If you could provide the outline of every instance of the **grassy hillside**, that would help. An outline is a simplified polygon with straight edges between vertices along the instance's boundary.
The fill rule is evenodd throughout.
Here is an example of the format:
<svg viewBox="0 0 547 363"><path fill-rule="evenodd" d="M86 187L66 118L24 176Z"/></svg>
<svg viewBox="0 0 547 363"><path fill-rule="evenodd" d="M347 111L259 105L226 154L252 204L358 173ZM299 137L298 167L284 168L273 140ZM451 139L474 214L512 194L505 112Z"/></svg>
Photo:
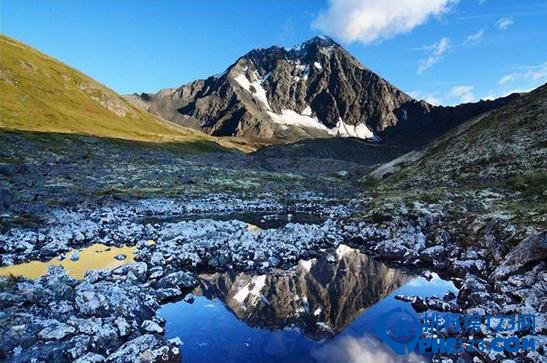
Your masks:
<svg viewBox="0 0 547 363"><path fill-rule="evenodd" d="M201 145L200 149L207 149L207 145L214 149L220 149L218 142L228 147L235 147L231 143L219 140L169 122L134 107L113 91L78 71L22 43L0 34L0 128L7 130L72 133L102 137L143 141L164 142L197 143Z"/></svg>
<svg viewBox="0 0 547 363"><path fill-rule="evenodd" d="M528 180L528 183L522 184L518 192L525 193L528 187L533 188L546 182L547 156L547 85L544 85L519 99L485 116L466 123L441 138L429 146L415 162L411 163L386 179L386 186L391 189L430 188L445 186L460 188L486 187L511 191L517 180Z"/></svg>
<svg viewBox="0 0 547 363"><path fill-rule="evenodd" d="M454 230L460 235L462 241L471 241L494 222L505 225L507 230L516 237L531 229L542 230L547 222L547 85L544 85L499 109L465 123L440 138L421 151L405 155L377 169L362 181L368 190L373 190L374 198L364 209L365 214L389 215L407 211L417 202L431 210L438 210L453 223Z"/></svg>

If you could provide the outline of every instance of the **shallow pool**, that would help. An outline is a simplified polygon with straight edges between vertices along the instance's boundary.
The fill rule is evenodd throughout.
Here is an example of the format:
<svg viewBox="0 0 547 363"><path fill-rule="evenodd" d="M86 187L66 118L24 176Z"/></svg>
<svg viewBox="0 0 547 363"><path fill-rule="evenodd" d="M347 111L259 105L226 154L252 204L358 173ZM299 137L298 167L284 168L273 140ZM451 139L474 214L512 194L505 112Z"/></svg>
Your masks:
<svg viewBox="0 0 547 363"><path fill-rule="evenodd" d="M409 304L396 300L393 296L400 294L427 296L441 296L456 289L451 282L444 281L436 275L429 281L422 277L413 277L375 261L353 249L343 246L324 258L300 261L296 267L287 271L275 271L267 275L252 275L241 273L210 274L201 276L201 284L185 300L164 305L158 313L166 319L166 332L168 337L180 337L184 343L182 349L184 362L367 362L383 363L403 361L408 362L422 362L430 359L413 354L404 356L404 361L393 354L389 348L378 339L375 328L378 324L382 324L383 315L397 307L410 308Z"/></svg>
<svg viewBox="0 0 547 363"><path fill-rule="evenodd" d="M183 221L195 221L207 218L220 221L239 220L258 227L262 229L275 229L283 227L289 223L312 224L319 224L324 222L328 217L315 214L305 213L297 213L285 214L266 212L233 212L230 213L195 214L177 216L157 217L148 217L142 220L141 223L163 223L168 222L175 223Z"/></svg>
<svg viewBox="0 0 547 363"><path fill-rule="evenodd" d="M0 276L9 276L7 275L21 276L30 279L34 279L46 274L50 265L57 266L63 266L69 275L77 279L82 279L87 271L91 270L106 269L113 269L121 265L134 262L134 257L135 247L111 247L97 243L79 250L74 249L68 252L62 260L56 257L48 261L31 261L13 265L0 267ZM72 260L71 257L74 253L79 256L77 260ZM115 259L119 255L124 255L125 259Z"/></svg>

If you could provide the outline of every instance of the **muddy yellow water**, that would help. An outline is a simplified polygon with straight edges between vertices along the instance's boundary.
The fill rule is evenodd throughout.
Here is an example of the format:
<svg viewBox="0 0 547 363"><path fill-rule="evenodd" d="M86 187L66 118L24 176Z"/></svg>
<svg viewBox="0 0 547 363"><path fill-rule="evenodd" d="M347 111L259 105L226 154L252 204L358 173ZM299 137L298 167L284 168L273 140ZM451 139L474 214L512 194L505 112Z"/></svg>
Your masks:
<svg viewBox="0 0 547 363"><path fill-rule="evenodd" d="M69 275L77 279L82 279L87 271L101 269L112 269L122 265L134 262L134 257L135 247L111 247L97 243L81 250L79 260L73 261L69 258L78 250L73 250L67 253L64 260L60 260L56 258L46 262L40 261L34 261L8 266L0 267L0 274L5 276L11 274L16 275L20 275L26 278L34 279L46 274L50 265L63 266ZM113 257L122 253L127 256L124 260L118 260Z"/></svg>
<svg viewBox="0 0 547 363"><path fill-rule="evenodd" d="M252 233L257 233L261 231L262 229L256 225L248 223L247 224L247 230L251 232Z"/></svg>

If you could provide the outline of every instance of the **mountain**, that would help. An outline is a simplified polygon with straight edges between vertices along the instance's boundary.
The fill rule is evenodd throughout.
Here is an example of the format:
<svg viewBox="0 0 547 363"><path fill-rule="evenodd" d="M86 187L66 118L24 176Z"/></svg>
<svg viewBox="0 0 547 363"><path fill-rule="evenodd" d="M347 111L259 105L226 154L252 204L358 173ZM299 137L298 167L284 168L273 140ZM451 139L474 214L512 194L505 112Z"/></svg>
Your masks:
<svg viewBox="0 0 547 363"><path fill-rule="evenodd" d="M144 141L166 141L209 144L213 149L219 149L218 140L209 136L162 119L133 106L115 92L80 72L20 42L0 34L0 128L9 131L29 131L54 133L76 134ZM222 144L232 147L228 141Z"/></svg>
<svg viewBox="0 0 547 363"><path fill-rule="evenodd" d="M142 93L125 97L134 104L173 122L219 136L237 136L253 140L294 141L306 138L341 136L359 138L377 142L381 140L424 144L463 120L504 104L506 100L482 102L454 107L435 107L423 101L417 101L364 66L346 50L331 39L316 37L294 48L273 47L253 50L240 58L223 73L176 88L163 89L154 94Z"/></svg>

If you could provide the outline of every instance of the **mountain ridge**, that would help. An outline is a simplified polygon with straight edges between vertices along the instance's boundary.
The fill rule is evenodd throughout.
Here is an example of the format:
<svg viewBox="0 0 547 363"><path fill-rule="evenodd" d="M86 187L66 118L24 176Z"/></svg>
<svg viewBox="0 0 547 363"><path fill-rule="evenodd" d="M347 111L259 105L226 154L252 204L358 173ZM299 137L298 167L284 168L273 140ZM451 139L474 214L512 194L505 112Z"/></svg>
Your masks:
<svg viewBox="0 0 547 363"><path fill-rule="evenodd" d="M264 139L276 142L292 142L307 138L332 137L355 137L375 142L394 140L413 143L416 138L423 138L422 144L433 139L463 120L498 107L516 96L451 108L433 106L422 100L417 101L362 64L339 44L328 38L315 37L293 48L285 48L277 46L252 50L240 57L221 74L192 82L176 88L167 88L154 93L133 94L125 97L132 103L171 121L218 136L235 136L251 139Z"/></svg>

